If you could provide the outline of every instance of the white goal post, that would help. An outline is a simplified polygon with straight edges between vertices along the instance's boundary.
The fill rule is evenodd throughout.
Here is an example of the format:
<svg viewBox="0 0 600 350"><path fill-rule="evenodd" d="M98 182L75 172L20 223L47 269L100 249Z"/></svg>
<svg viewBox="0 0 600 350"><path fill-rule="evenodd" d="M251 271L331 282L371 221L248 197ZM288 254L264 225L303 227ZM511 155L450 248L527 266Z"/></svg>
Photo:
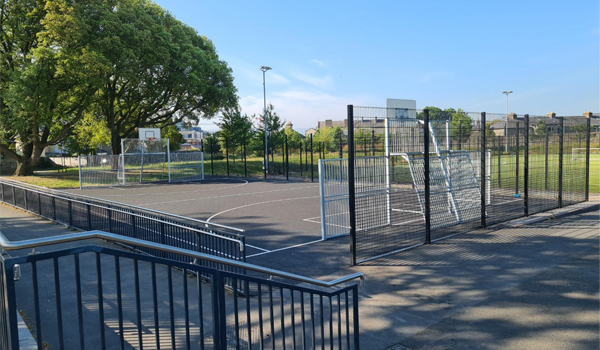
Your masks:
<svg viewBox="0 0 600 350"><path fill-rule="evenodd" d="M572 160L575 161L581 160L585 160L586 154L586 148L573 148L572 151ZM600 148L590 148L590 160L600 160Z"/></svg>

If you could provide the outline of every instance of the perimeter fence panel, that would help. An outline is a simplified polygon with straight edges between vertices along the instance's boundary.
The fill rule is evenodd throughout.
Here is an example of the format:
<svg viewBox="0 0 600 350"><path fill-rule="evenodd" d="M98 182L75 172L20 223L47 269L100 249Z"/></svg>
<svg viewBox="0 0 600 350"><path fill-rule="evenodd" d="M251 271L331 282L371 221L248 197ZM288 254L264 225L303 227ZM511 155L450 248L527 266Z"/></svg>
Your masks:
<svg viewBox="0 0 600 350"><path fill-rule="evenodd" d="M563 117L563 179L562 194L563 206L570 205L586 201L586 161L585 157L579 161L574 161L572 155L575 148L586 148L588 135L587 131L589 118L583 117Z"/></svg>
<svg viewBox="0 0 600 350"><path fill-rule="evenodd" d="M392 252L424 243L425 235L424 219L418 196L414 188L413 177L423 177L423 167L411 169L407 156L401 153L419 152L422 148L422 124L417 121L418 110L408 111L409 120L395 121L386 125L386 117L395 115L395 109L354 106L354 146L357 159L355 175L356 207L356 261L361 262ZM358 162L364 154L374 155L381 159L378 163L360 168ZM374 196L361 196L360 191L368 188L365 184L377 183L379 193ZM391 131L386 138L386 129Z"/></svg>
<svg viewBox="0 0 600 350"><path fill-rule="evenodd" d="M0 349L18 349L17 309L25 316L32 333L40 348L59 349L124 349L213 349L217 350L250 349L359 349L358 284L352 283L345 287L319 287L306 283L299 285L283 278L253 277L240 273L225 272L197 264L192 264L104 247L90 245L81 247L21 256L0 260ZM22 276L18 282L13 280L15 263L21 266Z"/></svg>
<svg viewBox="0 0 600 350"><path fill-rule="evenodd" d="M506 114L494 114L488 113L486 119L491 121L494 133L491 140L487 140L488 146L492 151L491 158L491 185L489 189L491 197L491 204L487 206L487 224L493 224L518 218L524 216L524 194L523 190L524 180L524 146L525 122L523 118L512 115L508 117L507 128L503 128L507 119Z"/></svg>
<svg viewBox="0 0 600 350"><path fill-rule="evenodd" d="M558 135L556 129L557 124L555 118L551 118L544 116L529 116L529 152L528 207L529 215L558 208L558 178L557 174L558 164Z"/></svg>

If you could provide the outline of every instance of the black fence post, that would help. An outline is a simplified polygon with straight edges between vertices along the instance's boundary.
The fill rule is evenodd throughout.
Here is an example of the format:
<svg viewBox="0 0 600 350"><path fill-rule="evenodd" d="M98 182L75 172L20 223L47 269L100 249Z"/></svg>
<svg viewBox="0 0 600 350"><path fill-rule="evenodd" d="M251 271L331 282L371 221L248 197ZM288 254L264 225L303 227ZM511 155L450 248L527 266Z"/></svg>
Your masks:
<svg viewBox="0 0 600 350"><path fill-rule="evenodd" d="M299 156L300 166L300 175L302 178L303 174L303 169L302 156L302 152L303 146L302 148L303 143L301 142L300 142L299 146L299 150L300 158Z"/></svg>
<svg viewBox="0 0 600 350"><path fill-rule="evenodd" d="M375 131L373 128L371 131L371 146L372 156L375 156Z"/></svg>
<svg viewBox="0 0 600 350"><path fill-rule="evenodd" d="M289 180L289 150L288 139L287 134L284 134L285 138L285 166L286 176L286 180Z"/></svg>
<svg viewBox="0 0 600 350"><path fill-rule="evenodd" d="M348 144L349 148L348 165L348 179L349 209L350 235L351 265L356 265L356 226L355 197L355 179L353 143L354 134L353 109L353 105L348 105L347 109L348 129L348 137L349 141Z"/></svg>
<svg viewBox="0 0 600 350"><path fill-rule="evenodd" d="M519 191L519 167L520 157L519 159L520 153L520 143L519 141L520 137L519 132L520 134L520 123L518 120L516 123L516 143L515 141L516 149L516 166L515 187L515 195L518 195Z"/></svg>
<svg viewBox="0 0 600 350"><path fill-rule="evenodd" d="M211 146L210 150L211 160L211 175L214 175L214 155L213 150L214 152L214 137L211 137L210 142L210 146Z"/></svg>
<svg viewBox="0 0 600 350"><path fill-rule="evenodd" d="M548 181L549 161L549 133L547 129L545 131L545 184L544 188L546 192L548 189Z"/></svg>
<svg viewBox="0 0 600 350"><path fill-rule="evenodd" d="M228 140L229 139L225 138L226 157L226 166L227 176L231 175L230 174L229 165L229 149Z"/></svg>
<svg viewBox="0 0 600 350"><path fill-rule="evenodd" d="M311 178L311 182L314 182L314 176L313 157L314 154L313 149L313 136L311 133L310 138L310 164Z"/></svg>
<svg viewBox="0 0 600 350"><path fill-rule="evenodd" d="M204 139L202 139L200 140L201 152L204 153Z"/></svg>
<svg viewBox="0 0 600 350"><path fill-rule="evenodd" d="M589 196L590 174L590 153L591 131L591 115L587 115L586 136L586 152L585 175L585 201L589 201Z"/></svg>
<svg viewBox="0 0 600 350"><path fill-rule="evenodd" d="M563 131L564 125L564 120L561 116L559 119L559 154L558 185L558 207L562 209L563 203L563 149L564 129Z"/></svg>
<svg viewBox="0 0 600 350"><path fill-rule="evenodd" d="M459 121L458 130L458 149L459 151L462 150L462 142L463 144L462 135L462 121Z"/></svg>
<svg viewBox="0 0 600 350"><path fill-rule="evenodd" d="M244 164L244 176L247 177L248 177L247 168L247 156L246 141L246 137L244 134L243 138L243 142Z"/></svg>
<svg viewBox="0 0 600 350"><path fill-rule="evenodd" d="M498 188L501 188L502 187L501 180L501 159L502 147L502 143L499 137L497 139L498 143L497 162L497 182Z"/></svg>
<svg viewBox="0 0 600 350"><path fill-rule="evenodd" d="M267 169L268 155L268 151L265 143L266 141L266 137L262 137L263 146L262 149L263 149L265 153L263 159L263 176L265 180L267 177Z"/></svg>
<svg viewBox="0 0 600 350"><path fill-rule="evenodd" d="M524 154L524 212L525 216L529 216L529 142L530 144L529 136L529 132L530 124L529 115L525 113L525 130L524 141L525 145Z"/></svg>
<svg viewBox="0 0 600 350"><path fill-rule="evenodd" d="M72 205L72 201L69 200L68 203L68 225L71 227L73 224L73 216Z"/></svg>
<svg viewBox="0 0 600 350"><path fill-rule="evenodd" d="M343 134L341 131L339 138L339 158L343 158Z"/></svg>
<svg viewBox="0 0 600 350"><path fill-rule="evenodd" d="M423 110L424 118L424 125L423 123L424 130L423 134L424 156L424 180L425 222L425 228L426 232L425 243L430 245L431 241L431 222L430 199L430 175L429 152L429 113L428 109Z"/></svg>
<svg viewBox="0 0 600 350"><path fill-rule="evenodd" d="M305 144L305 170L308 171L308 145L306 141L304 142ZM312 148L311 151L312 153ZM312 135L311 136L312 138Z"/></svg>
<svg viewBox="0 0 600 350"><path fill-rule="evenodd" d="M487 190L486 186L487 182L486 169L486 128L485 130L486 122L486 113L482 111L481 116L481 120L480 135L481 139L480 160L480 173L481 195L480 201L481 203L481 227L486 229L486 198Z"/></svg>
<svg viewBox="0 0 600 350"><path fill-rule="evenodd" d="M87 217L88 231L91 231L92 229L91 211L91 205L87 204L86 206L87 212Z"/></svg>

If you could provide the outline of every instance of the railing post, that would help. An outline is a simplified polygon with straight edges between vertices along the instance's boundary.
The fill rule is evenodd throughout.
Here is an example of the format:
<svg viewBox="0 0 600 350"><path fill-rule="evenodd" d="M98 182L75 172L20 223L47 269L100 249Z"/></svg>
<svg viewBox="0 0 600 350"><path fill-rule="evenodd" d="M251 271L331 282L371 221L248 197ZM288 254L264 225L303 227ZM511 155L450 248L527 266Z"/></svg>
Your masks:
<svg viewBox="0 0 600 350"><path fill-rule="evenodd" d="M73 226L73 214L72 205L72 201L68 200L68 217L69 215L68 222L69 220L68 224L69 226Z"/></svg>
<svg viewBox="0 0 600 350"><path fill-rule="evenodd" d="M429 112L427 108L423 111L424 117L424 122L423 126L424 130L423 134L424 156L424 187L425 217L425 235L426 233L425 241L426 245L431 243L431 222L430 199L430 175L429 152Z"/></svg>
<svg viewBox="0 0 600 350"><path fill-rule="evenodd" d="M355 205L356 201L355 194L355 168L353 147L354 149L353 140L354 138L353 105L347 105L348 133L349 145L348 168L348 178L349 210L350 237L351 263L352 266L356 265L357 256L356 255L356 218Z"/></svg>
<svg viewBox="0 0 600 350"><path fill-rule="evenodd" d="M480 173L481 195L480 199L481 207L481 227L486 229L486 186L487 182L486 173L486 112L481 112L480 131L481 144L480 151ZM446 125L448 126L448 121Z"/></svg>
<svg viewBox="0 0 600 350"><path fill-rule="evenodd" d="M52 197L52 204L53 216L53 220L56 221L56 202L55 197Z"/></svg>
<svg viewBox="0 0 600 350"><path fill-rule="evenodd" d="M354 286L356 287L352 289L353 303L353 317L354 335L353 333L354 339L354 349L359 349L360 342L359 333L360 335L359 326L359 303L358 286Z"/></svg>
<svg viewBox="0 0 600 350"><path fill-rule="evenodd" d="M586 132L586 153L585 176L585 201L589 201L589 196L590 174L590 152L591 130L591 115L588 115L587 119Z"/></svg>
<svg viewBox="0 0 600 350"><path fill-rule="evenodd" d="M525 216L529 216L529 142L530 144L529 135L529 130L530 126L529 122L529 115L525 113L525 135L524 140L525 144L524 155L524 212Z"/></svg>
<svg viewBox="0 0 600 350"><path fill-rule="evenodd" d="M18 205L16 203L16 191L15 186L10 186L12 187L13 199L13 204L14 206Z"/></svg>
<svg viewBox="0 0 600 350"><path fill-rule="evenodd" d="M108 232L113 233L114 233L112 229L112 211L109 207L107 210L108 228Z"/></svg>
<svg viewBox="0 0 600 350"><path fill-rule="evenodd" d="M371 131L371 148L372 156L375 156L375 131L373 128Z"/></svg>
<svg viewBox="0 0 600 350"><path fill-rule="evenodd" d="M214 137L211 137L209 142L210 146L210 151L209 153L211 157L211 175L214 175L214 141Z"/></svg>
<svg viewBox="0 0 600 350"><path fill-rule="evenodd" d="M213 299L213 311L214 325L213 329L214 345L214 349L222 349L226 348L227 339L226 324L225 296L224 279L219 270L215 271L214 279L211 283L213 287L212 295Z"/></svg>
<svg viewBox="0 0 600 350"><path fill-rule="evenodd" d="M2 202L4 202L4 184L0 183L0 194Z"/></svg>
<svg viewBox="0 0 600 350"><path fill-rule="evenodd" d="M38 194L38 213L41 217L42 213L42 212L41 195L43 194L39 193Z"/></svg>
<svg viewBox="0 0 600 350"><path fill-rule="evenodd" d="M87 218L88 230L91 231L92 229L91 211L91 205L87 204L86 203L87 211Z"/></svg>
<svg viewBox="0 0 600 350"><path fill-rule="evenodd" d="M564 125L564 120L561 116L559 119L559 158L558 181L558 207L562 209L563 203L563 153L564 129L563 131Z"/></svg>
<svg viewBox="0 0 600 350"><path fill-rule="evenodd" d="M339 140L339 158L343 158L343 133L340 133Z"/></svg>
<svg viewBox="0 0 600 350"><path fill-rule="evenodd" d="M131 215L131 216L132 234L133 238L138 238L137 235L137 229L136 224L135 215Z"/></svg>
<svg viewBox="0 0 600 350"><path fill-rule="evenodd" d="M497 141L498 145L497 150L497 187L500 188L502 187L501 182L501 154L502 150L500 138L498 136Z"/></svg>
<svg viewBox="0 0 600 350"><path fill-rule="evenodd" d="M10 349L19 349L19 336L17 318L17 306L14 276L14 265L9 262L11 261L3 261L0 265L0 267L3 267L3 271L0 271L4 276L4 285L0 285L0 288L4 288L5 300L0 301L1 302L5 303L6 319L8 328L7 341Z"/></svg>

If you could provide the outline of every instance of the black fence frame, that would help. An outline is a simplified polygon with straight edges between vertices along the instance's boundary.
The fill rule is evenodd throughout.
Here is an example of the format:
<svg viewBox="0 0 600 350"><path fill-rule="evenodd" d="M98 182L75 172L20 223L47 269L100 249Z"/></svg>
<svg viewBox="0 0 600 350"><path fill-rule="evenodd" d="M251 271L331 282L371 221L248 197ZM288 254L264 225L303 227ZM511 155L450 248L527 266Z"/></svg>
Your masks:
<svg viewBox="0 0 600 350"><path fill-rule="evenodd" d="M199 252L239 261L246 261L245 236L238 233L234 233L215 227L207 227L193 221L186 221L178 217L171 217L166 213L159 215L123 204L112 202L108 203L86 197L80 197L60 191L44 191L6 181L0 179L0 201L47 219L78 229L87 231L98 230ZM140 247L128 247L152 255L190 263L189 259L179 256L152 249ZM231 267L214 265L214 263L201 262L215 268L231 269ZM232 272L241 272L237 268Z"/></svg>
<svg viewBox="0 0 600 350"><path fill-rule="evenodd" d="M515 184L509 184L510 191L520 198L519 191L523 190L523 206L520 213L511 213L512 218L525 217L537 212L543 211L589 200L589 189L591 121L589 116L585 125L585 143L586 151L584 185L585 189L564 189L563 182L570 182L571 186L577 179L571 168L567 170L564 157L572 155L565 153L565 128L572 118L556 117L558 125L557 136L557 148L558 168L557 175L556 204L551 207L533 210L531 206L531 185L529 180L534 177L530 167L530 144L533 140L530 136L530 117L527 113L522 119L517 119L516 126L517 133L511 146L514 150L515 162L513 166ZM440 237L432 238L430 191L431 174L430 169L429 111L425 108L422 112L423 122L423 133L421 141L423 146L424 170L424 213L425 231L422 244L429 244L437 240L478 227L484 228L491 224L499 223L508 219L499 215L490 218L489 211L490 207L486 206L486 197L492 189L487 187L488 179L486 173L486 153L490 147L496 146L498 157L497 165L498 171L497 177L498 187L507 186L501 180L501 137L497 137L497 145L485 138L488 128L486 121L486 113L482 112L479 120L480 124L478 131L480 141L477 147L480 154L480 170L479 186L481 194L480 200L481 214L476 227L472 225L466 227L448 228L448 234L444 234ZM355 120L354 105L348 105L347 113L349 142L348 167L348 180L350 231L350 250L351 264L355 265L362 260L357 257L357 236L355 180L355 158L361 156L360 152L356 151L354 136ZM549 179L548 163L549 133L546 131L545 144L545 190L552 192L548 185ZM504 135L504 143L508 146L509 138ZM399 250L391 247L390 252ZM468 143L471 150L471 136ZM568 202L564 196L570 197ZM458 146L459 151L463 141Z"/></svg>

